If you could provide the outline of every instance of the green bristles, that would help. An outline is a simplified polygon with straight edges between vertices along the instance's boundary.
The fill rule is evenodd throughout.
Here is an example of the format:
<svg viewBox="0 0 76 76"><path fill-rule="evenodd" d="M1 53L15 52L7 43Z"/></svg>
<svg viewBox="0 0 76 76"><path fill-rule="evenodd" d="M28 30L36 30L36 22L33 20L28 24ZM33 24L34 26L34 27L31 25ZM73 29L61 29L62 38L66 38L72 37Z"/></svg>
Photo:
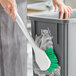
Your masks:
<svg viewBox="0 0 76 76"><path fill-rule="evenodd" d="M49 58L51 62L51 65L50 66L46 71L50 72L51 71L55 70L58 66L58 60L55 54L54 53L53 49L49 48L49 49L44 50L47 55Z"/></svg>

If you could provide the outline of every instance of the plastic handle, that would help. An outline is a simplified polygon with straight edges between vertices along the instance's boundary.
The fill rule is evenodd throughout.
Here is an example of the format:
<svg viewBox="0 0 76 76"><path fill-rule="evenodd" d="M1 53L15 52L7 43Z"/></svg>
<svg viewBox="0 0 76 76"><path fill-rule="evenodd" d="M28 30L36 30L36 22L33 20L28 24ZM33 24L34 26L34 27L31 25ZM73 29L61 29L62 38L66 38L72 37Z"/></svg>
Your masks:
<svg viewBox="0 0 76 76"><path fill-rule="evenodd" d="M22 20L16 11L16 20L19 26L20 27L24 34L31 44L34 50L35 54L35 58L37 63L41 70L45 71L46 70L49 68L51 63L48 57L45 52L38 47L37 46L34 41L33 39L28 32L28 31Z"/></svg>
<svg viewBox="0 0 76 76"><path fill-rule="evenodd" d="M21 18L17 12L16 13L16 20L19 26L23 32L24 34L31 44L33 48L33 49L37 49L38 48L36 44L35 43L35 42L28 32L28 31Z"/></svg>

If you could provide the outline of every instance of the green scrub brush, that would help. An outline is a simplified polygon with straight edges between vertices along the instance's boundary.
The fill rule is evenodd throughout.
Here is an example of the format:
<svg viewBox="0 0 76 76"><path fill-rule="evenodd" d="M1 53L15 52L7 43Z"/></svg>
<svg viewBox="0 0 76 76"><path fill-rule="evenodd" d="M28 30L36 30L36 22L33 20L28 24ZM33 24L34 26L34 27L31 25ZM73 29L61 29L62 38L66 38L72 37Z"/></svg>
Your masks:
<svg viewBox="0 0 76 76"><path fill-rule="evenodd" d="M33 39L29 34L27 29L22 20L17 12L16 13L16 20L19 26L23 32L24 34L31 44L34 50L35 55L35 59L39 67L42 71L49 71L47 72L53 71L56 67L57 69L57 64L58 66L57 61L58 63L57 59L57 58L54 53L52 49L50 48L44 51L39 48L35 43Z"/></svg>
<svg viewBox="0 0 76 76"><path fill-rule="evenodd" d="M55 54L54 53L53 49L51 48L44 50L46 54L49 58L51 62L51 65L50 66L46 71L50 72L51 71L55 70L58 66L57 62L58 64L58 60Z"/></svg>

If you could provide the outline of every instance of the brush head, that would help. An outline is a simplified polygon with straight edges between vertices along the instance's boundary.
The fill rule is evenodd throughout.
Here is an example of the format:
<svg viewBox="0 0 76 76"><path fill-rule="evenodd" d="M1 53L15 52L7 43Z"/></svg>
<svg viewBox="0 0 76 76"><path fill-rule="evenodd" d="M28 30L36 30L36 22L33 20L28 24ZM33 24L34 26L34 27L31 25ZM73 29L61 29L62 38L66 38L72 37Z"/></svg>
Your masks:
<svg viewBox="0 0 76 76"><path fill-rule="evenodd" d="M45 71L49 71L48 72L55 70L58 66L58 60L55 54L54 53L53 49L51 48L44 50L49 59L50 59L51 63L50 67Z"/></svg>

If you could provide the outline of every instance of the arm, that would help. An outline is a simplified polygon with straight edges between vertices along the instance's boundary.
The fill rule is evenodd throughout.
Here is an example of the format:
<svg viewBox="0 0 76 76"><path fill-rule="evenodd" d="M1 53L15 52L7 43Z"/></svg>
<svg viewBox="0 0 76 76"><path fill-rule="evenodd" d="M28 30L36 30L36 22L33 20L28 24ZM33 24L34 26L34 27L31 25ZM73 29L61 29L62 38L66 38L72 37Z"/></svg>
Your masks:
<svg viewBox="0 0 76 76"><path fill-rule="evenodd" d="M2 7L6 9L9 15L11 15L12 14L14 22L16 20L15 15L16 5L16 1L14 0L0 0L0 5L1 3Z"/></svg>
<svg viewBox="0 0 76 76"><path fill-rule="evenodd" d="M57 9L60 8L60 19L64 18L63 17L64 12L65 14L65 19L68 19L69 18L71 13L72 13L72 10L70 6L66 6L61 0L53 0L54 8L55 6L55 11L59 10Z"/></svg>

